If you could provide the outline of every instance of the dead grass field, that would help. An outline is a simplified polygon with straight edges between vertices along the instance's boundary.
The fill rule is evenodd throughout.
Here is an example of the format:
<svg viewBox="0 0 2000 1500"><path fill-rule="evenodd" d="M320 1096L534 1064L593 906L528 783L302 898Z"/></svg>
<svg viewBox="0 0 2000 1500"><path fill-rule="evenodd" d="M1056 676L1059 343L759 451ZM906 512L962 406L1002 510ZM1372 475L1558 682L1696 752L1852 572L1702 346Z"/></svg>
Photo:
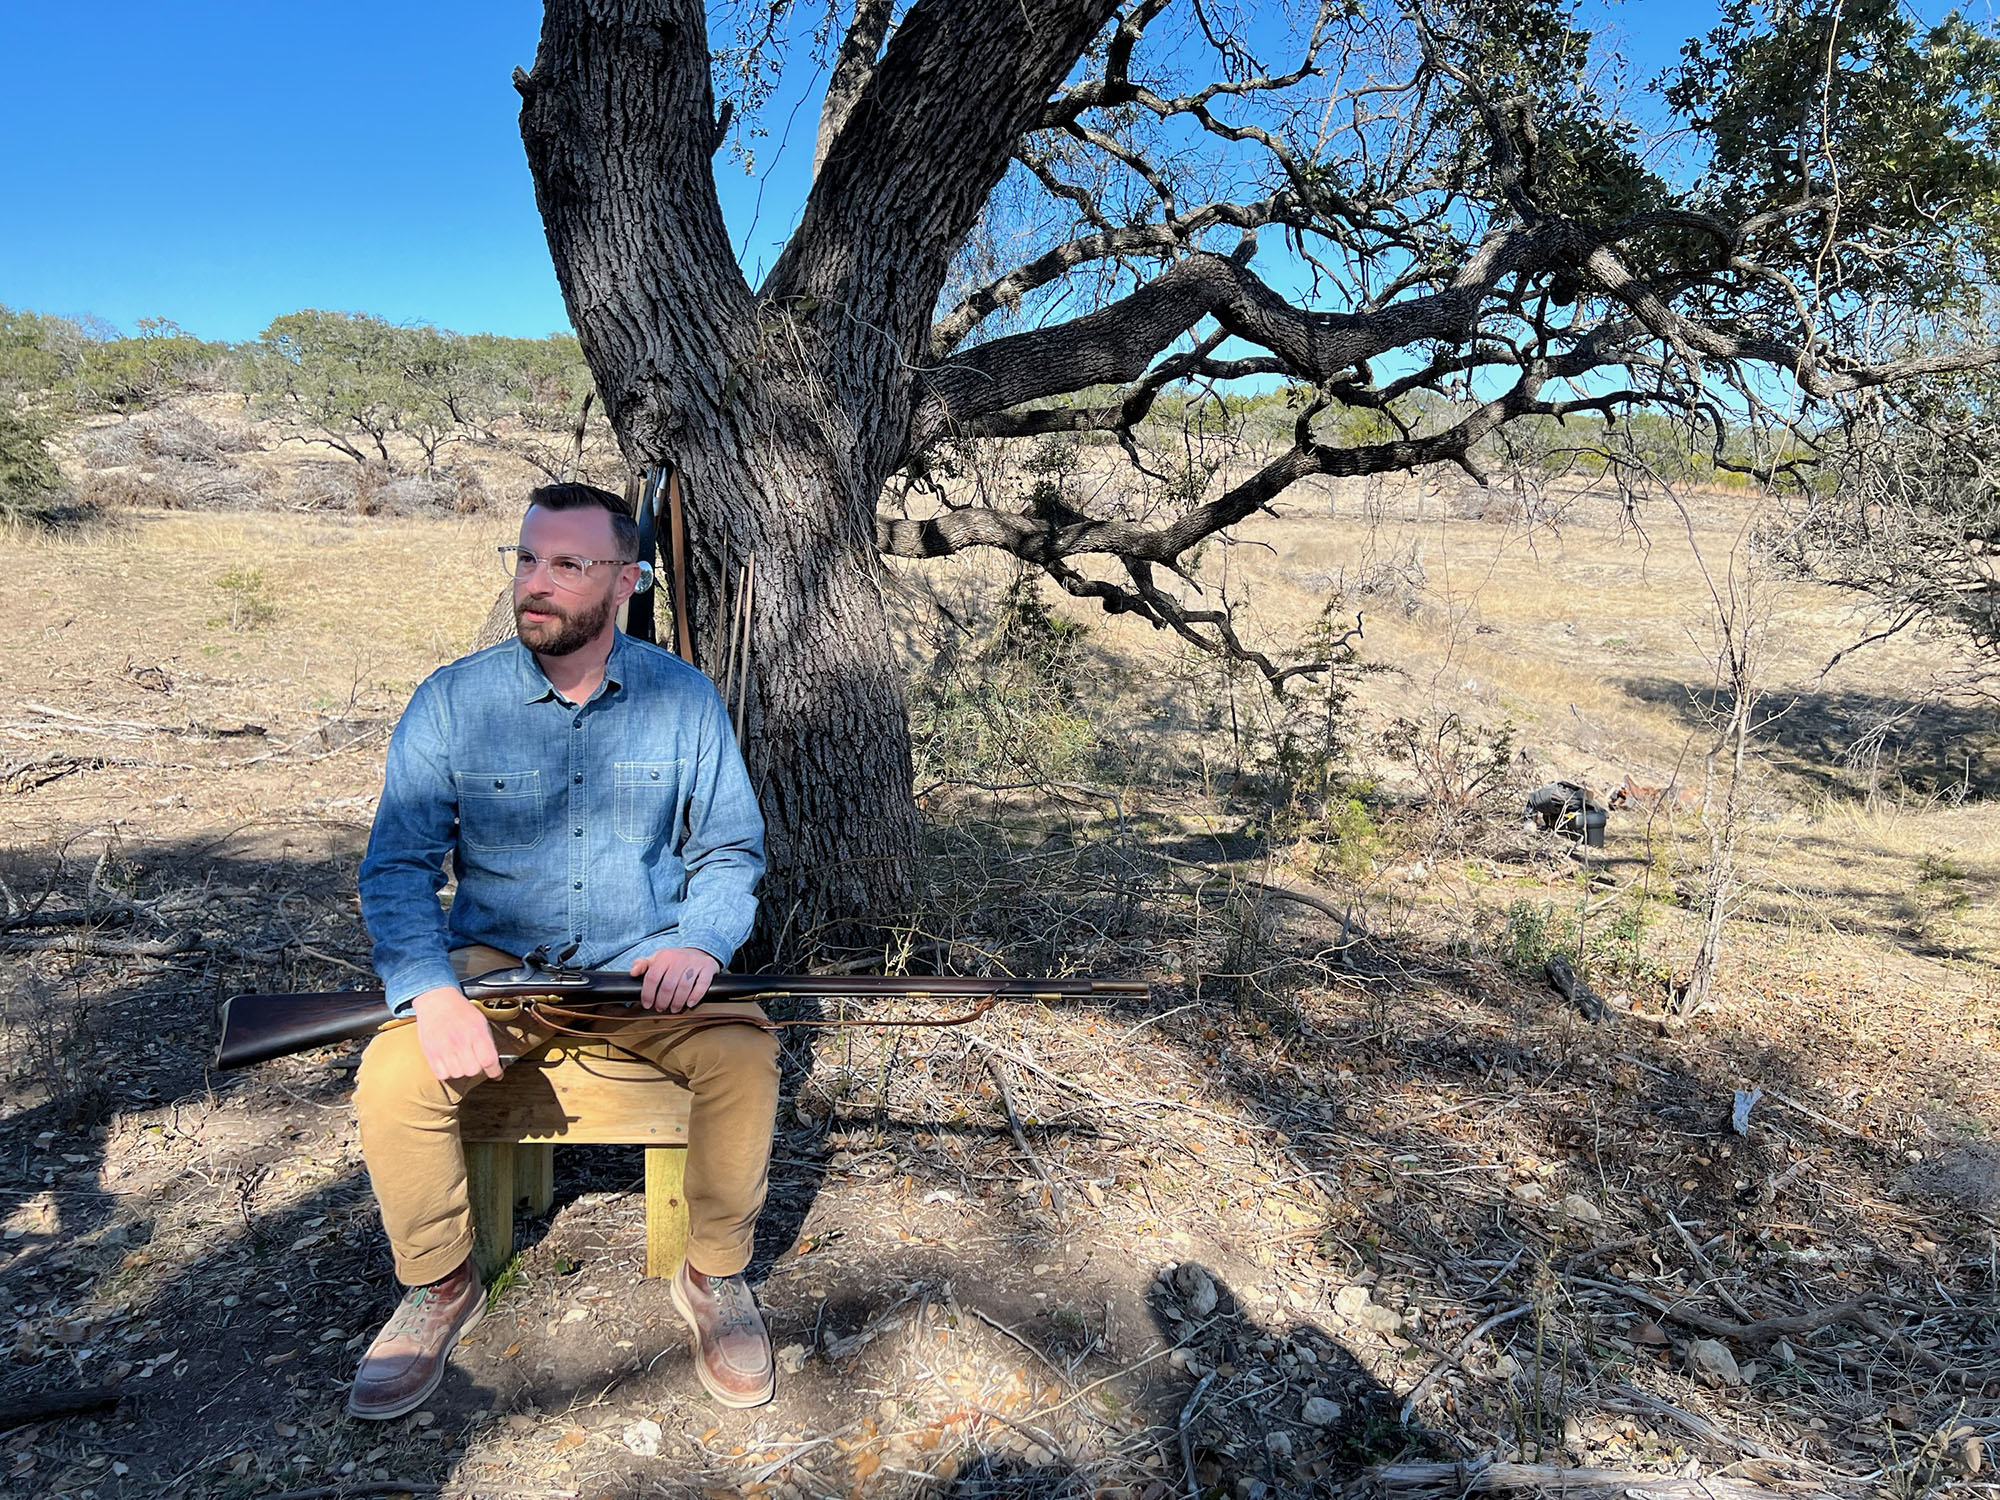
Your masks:
<svg viewBox="0 0 2000 1500"><path fill-rule="evenodd" d="M1583 502L1559 530L1455 517L1451 495L1316 496L1205 558L1203 582L1244 601L1247 634L1288 648L1338 588L1367 624L1341 737L1370 827L1316 840L1272 810L1264 766L1280 706L1131 622L1089 617L1077 698L993 698L999 740L1047 751L1039 790L929 786L936 897L919 926L950 952L1151 978L1147 1007L1014 1013L916 1044L856 1033L788 1050L785 1110L756 1270L785 1367L776 1404L743 1414L705 1403L661 1287L641 1279L637 1155L608 1147L559 1155L557 1204L429 1410L378 1428L341 1414L352 1361L395 1298L346 1103L352 1048L209 1076L213 1003L233 990L359 986L367 960L352 891L389 728L415 682L466 644L501 582L489 548L512 533L509 509L444 519L141 510L65 539L16 536L0 692L0 993L14 1076L0 1111L0 1296L13 1349L5 1399L117 1382L121 1407L0 1432L0 1490L32 1496L634 1496L1331 1494L1383 1465L1493 1458L1644 1473L1663 1493L1920 1494L1991 1487L1974 1457L2000 1428L1998 994L2000 837L1989 809L2000 752L1991 718L1945 705L1891 731L1880 758L1851 752L1951 667L1935 644L1898 639L1821 669L1864 629L1846 601L1798 584L1770 587L1770 706L1750 787L1745 889L1714 1013L1675 1025L1660 1004L1696 937L1685 897L1708 855L1697 812L1613 819L1604 858L1588 866L1513 827L1519 789L1546 778L1702 785L1710 606L1682 528L1649 511L1650 549ZM1479 736L1510 729L1503 793L1444 830L1388 731L1456 717ZM1513 959L1535 932L1563 932L1621 1013L1591 1026ZM923 584L982 621L1006 575L974 558L927 570ZM1695 499L1699 549L1718 571L1747 519L1740 496ZM992 1068L1009 1076L1037 1161L1024 1160L999 1112ZM903 568L914 677L938 630ZM1404 1493L1459 1493L1452 1471L1403 1470ZM1757 1089L1746 1134L1728 1123L1737 1089Z"/></svg>

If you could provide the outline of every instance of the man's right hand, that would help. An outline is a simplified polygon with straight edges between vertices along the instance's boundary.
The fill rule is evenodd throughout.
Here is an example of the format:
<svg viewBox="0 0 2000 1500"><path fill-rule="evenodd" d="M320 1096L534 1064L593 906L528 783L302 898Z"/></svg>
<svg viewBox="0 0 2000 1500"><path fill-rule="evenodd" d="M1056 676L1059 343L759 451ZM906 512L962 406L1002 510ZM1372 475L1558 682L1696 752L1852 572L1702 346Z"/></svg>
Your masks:
<svg viewBox="0 0 2000 1500"><path fill-rule="evenodd" d="M453 985L426 991L413 1000L419 1044L428 1066L441 1082L484 1075L495 1080L503 1075L487 1016Z"/></svg>

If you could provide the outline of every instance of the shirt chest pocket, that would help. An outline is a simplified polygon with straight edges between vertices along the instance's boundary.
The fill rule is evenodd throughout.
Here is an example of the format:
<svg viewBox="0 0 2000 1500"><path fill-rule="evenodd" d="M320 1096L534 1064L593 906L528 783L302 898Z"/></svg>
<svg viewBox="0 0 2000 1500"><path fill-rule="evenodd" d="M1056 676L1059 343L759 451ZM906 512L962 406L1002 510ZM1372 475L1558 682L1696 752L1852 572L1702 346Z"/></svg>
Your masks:
<svg viewBox="0 0 2000 1500"><path fill-rule="evenodd" d="M539 770L513 771L455 772L460 838L468 847L484 850L518 850L532 848L542 840L545 830L545 802Z"/></svg>
<svg viewBox="0 0 2000 1500"><path fill-rule="evenodd" d="M621 841L649 844L671 833L678 806L683 760L643 762L617 762L614 767L614 831Z"/></svg>

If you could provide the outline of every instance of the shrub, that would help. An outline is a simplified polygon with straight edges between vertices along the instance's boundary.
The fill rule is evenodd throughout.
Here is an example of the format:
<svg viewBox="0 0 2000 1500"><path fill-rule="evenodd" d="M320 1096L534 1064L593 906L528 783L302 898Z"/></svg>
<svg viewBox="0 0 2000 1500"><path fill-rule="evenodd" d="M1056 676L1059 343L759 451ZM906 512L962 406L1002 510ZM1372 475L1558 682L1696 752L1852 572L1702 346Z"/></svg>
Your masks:
<svg viewBox="0 0 2000 1500"><path fill-rule="evenodd" d="M56 525L68 512L66 487L61 471L47 447L46 430L40 422L0 404L0 520L12 525L25 524L44 526Z"/></svg>

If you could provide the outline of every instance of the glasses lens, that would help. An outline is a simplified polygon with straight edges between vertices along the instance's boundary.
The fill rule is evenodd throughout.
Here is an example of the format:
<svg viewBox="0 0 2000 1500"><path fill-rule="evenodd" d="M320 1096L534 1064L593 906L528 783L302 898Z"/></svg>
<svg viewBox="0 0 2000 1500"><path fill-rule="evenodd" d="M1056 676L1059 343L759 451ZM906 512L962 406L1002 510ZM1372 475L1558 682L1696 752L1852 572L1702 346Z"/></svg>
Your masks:
<svg viewBox="0 0 2000 1500"><path fill-rule="evenodd" d="M563 555L545 559L528 549L515 545L505 545L497 548L503 569L509 577L525 578L531 575L539 564L544 566L551 581L565 589L577 589L585 582L592 560Z"/></svg>

